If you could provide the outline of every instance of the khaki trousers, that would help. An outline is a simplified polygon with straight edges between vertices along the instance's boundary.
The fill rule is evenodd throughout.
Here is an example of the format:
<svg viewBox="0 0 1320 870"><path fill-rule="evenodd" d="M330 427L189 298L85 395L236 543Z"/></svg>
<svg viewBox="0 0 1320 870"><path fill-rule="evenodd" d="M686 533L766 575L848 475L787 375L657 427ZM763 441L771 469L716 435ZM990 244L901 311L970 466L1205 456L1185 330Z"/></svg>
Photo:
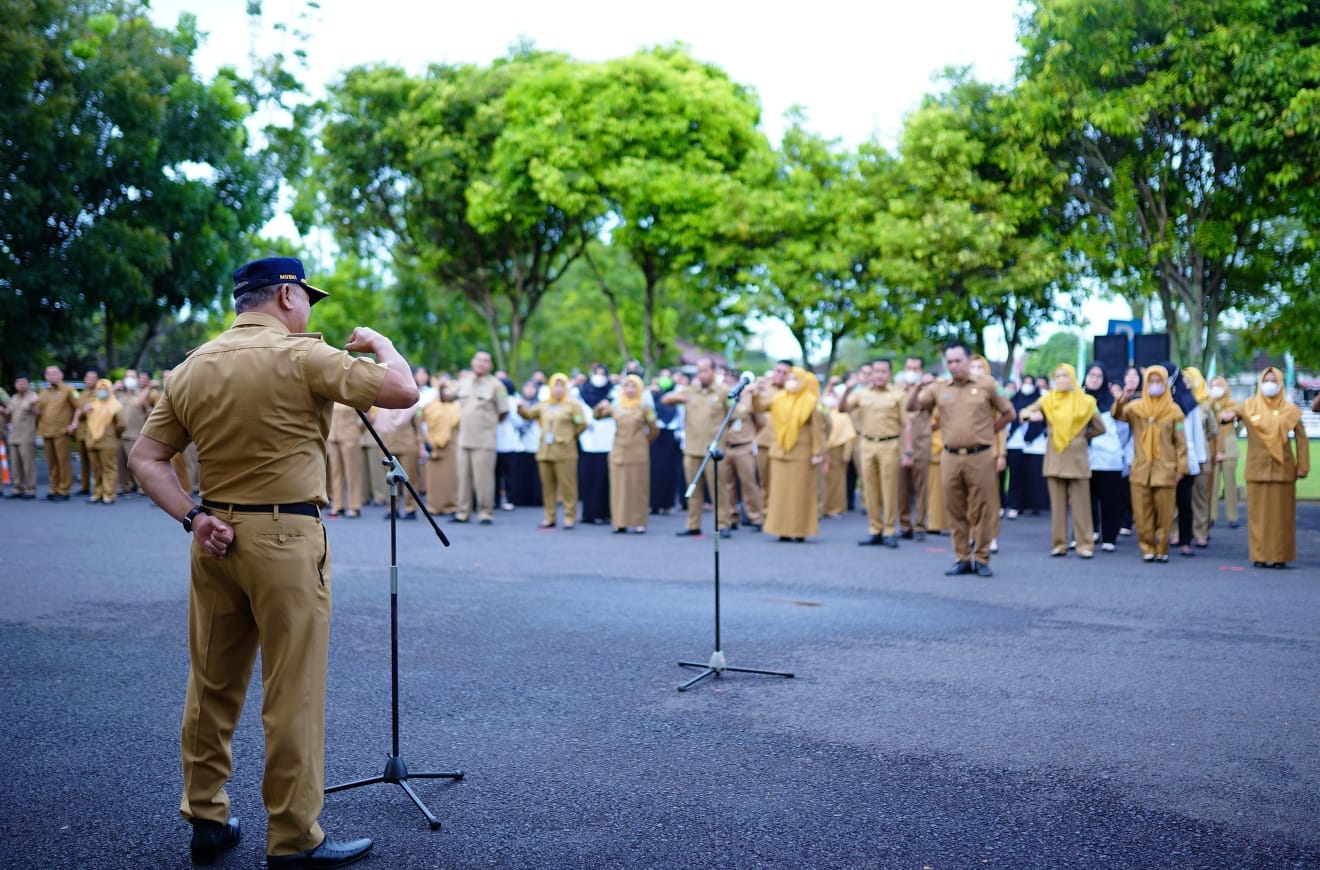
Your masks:
<svg viewBox="0 0 1320 870"><path fill-rule="evenodd" d="M327 442L330 471L330 498L336 511L360 511L362 506L361 457L361 450L356 439L348 442L338 441Z"/></svg>
<svg viewBox="0 0 1320 870"><path fill-rule="evenodd" d="M872 441L863 436L858 441L862 457L859 477L868 517L870 534L894 535L897 527L899 493L898 486L901 446L898 438L881 441Z"/></svg>
<svg viewBox="0 0 1320 870"><path fill-rule="evenodd" d="M931 461L930 466L930 472L929 479L935 483L927 486L927 508L924 520L924 525L927 530L933 532L943 532L947 527L947 519L944 501L944 492L942 478L942 461Z"/></svg>
<svg viewBox="0 0 1320 870"><path fill-rule="evenodd" d="M578 502L577 457L569 459L555 460L538 460L538 467L542 488L545 523L552 524L556 523L557 501L562 502L564 509L564 527L571 528L576 524Z"/></svg>
<svg viewBox="0 0 1320 870"><path fill-rule="evenodd" d="M48 492L52 495L69 495L72 484L72 461L71 436L64 434L42 438L47 460L49 481Z"/></svg>
<svg viewBox="0 0 1320 870"><path fill-rule="evenodd" d="M1052 549L1066 551L1069 543L1068 530L1068 514L1071 510L1073 535L1078 553L1094 552L1095 546L1093 539L1094 523L1092 513L1089 478L1073 478L1047 477L1046 481L1050 500Z"/></svg>
<svg viewBox="0 0 1320 870"><path fill-rule="evenodd" d="M363 444L361 451L360 467L363 473L361 477L362 483L361 498L364 503L369 500L382 504L387 503L388 497L388 489L385 483L383 468L381 462L383 458L378 446L373 442L368 446Z"/></svg>
<svg viewBox="0 0 1320 870"><path fill-rule="evenodd" d="M215 509L215 515L235 528L235 541L222 561L205 556L194 539L191 551L191 583L189 601L189 676L181 729L183 792L180 808L183 817L224 823L230 815L230 800L224 786L233 768L231 738L241 714L258 647L262 662L262 719L265 737L262 795L268 813L267 854L279 855L314 848L325 836L317 821L323 805L326 677L331 600L329 549L324 529L317 518L286 514L229 513Z"/></svg>
<svg viewBox="0 0 1320 870"><path fill-rule="evenodd" d="M757 445L756 461L757 471L760 484L760 495L762 502L762 522L764 519L764 507L769 501L769 491L771 468L770 455L770 447Z"/></svg>
<svg viewBox="0 0 1320 870"><path fill-rule="evenodd" d="M35 442L8 442L7 447L11 469L11 476L16 492L23 494L36 494L36 447Z"/></svg>
<svg viewBox="0 0 1320 870"><path fill-rule="evenodd" d="M141 489L128 467L127 460L137 439L133 438L121 438L119 444L118 463L120 491L126 493Z"/></svg>
<svg viewBox="0 0 1320 870"><path fill-rule="evenodd" d="M829 449L829 469L826 475L826 486L825 503L823 511L825 516L843 515L847 510L847 476L849 461L844 456L846 445L840 445Z"/></svg>
<svg viewBox="0 0 1320 870"><path fill-rule="evenodd" d="M1214 503L1211 497L1211 480L1214 475L1214 464L1208 468L1202 467L1202 473L1196 476L1192 489L1193 527L1192 535L1194 540L1203 541L1209 538Z"/></svg>
<svg viewBox="0 0 1320 870"><path fill-rule="evenodd" d="M916 531L925 531L927 527L928 499L931 463L928 458L916 457L912 466L899 465L898 476L899 524L903 532Z"/></svg>
<svg viewBox="0 0 1320 870"><path fill-rule="evenodd" d="M738 490L741 489L742 503L750 523L761 526L764 519L764 509L761 488L757 481L757 463L750 444L728 448L720 466L720 476L723 489L721 493L721 509L727 525L737 525L740 518L738 510Z"/></svg>
<svg viewBox="0 0 1320 870"><path fill-rule="evenodd" d="M89 444L81 437L75 437L76 445L79 458L80 494L92 494L93 472L94 462L91 455L93 451ZM78 436L85 430L80 425Z"/></svg>
<svg viewBox="0 0 1320 870"><path fill-rule="evenodd" d="M458 518L464 520L470 516L475 498L479 519L493 518L494 512L496 483L495 479L496 453L494 448L459 447L457 460ZM576 504L576 473L573 477L574 493L574 504Z"/></svg>
<svg viewBox="0 0 1320 870"><path fill-rule="evenodd" d="M1130 486L1135 532L1142 555L1168 555L1170 534L1176 511L1176 487L1152 487L1133 482Z"/></svg>
<svg viewBox="0 0 1320 870"><path fill-rule="evenodd" d="M118 474L118 442L106 447L87 447L84 457L92 467L93 482L94 488L92 496L106 502L113 502L117 496Z"/></svg>
<svg viewBox="0 0 1320 870"><path fill-rule="evenodd" d="M990 559L989 546L996 534L998 519L998 477L993 450L984 450L978 453L959 455L945 451L941 461L942 477L947 518L952 532L952 540L956 561L967 561L973 557L980 563L989 564ZM975 552L971 550L971 540L975 541Z"/></svg>
<svg viewBox="0 0 1320 870"><path fill-rule="evenodd" d="M701 530L701 518L705 497L702 486L697 485L688 501L687 516L687 529L692 530ZM683 458L684 470L684 481L690 485L705 456L690 456L685 454ZM703 474L706 488L713 500L715 494L716 479L713 462L708 464ZM716 529L725 527L729 511L724 503L727 499L721 502L721 517L716 517Z"/></svg>
<svg viewBox="0 0 1320 870"><path fill-rule="evenodd" d="M1220 493L1220 483L1222 479L1222 493L1227 521L1234 523L1239 521L1239 496L1236 478L1237 459L1226 459L1213 465L1210 486L1210 499L1212 503L1210 513L1212 522L1217 516Z"/></svg>
<svg viewBox="0 0 1320 870"><path fill-rule="evenodd" d="M427 492L428 509L434 514L446 514L455 513L458 508L458 480L457 465L459 449L455 441L451 440L444 448L433 448L426 462Z"/></svg>

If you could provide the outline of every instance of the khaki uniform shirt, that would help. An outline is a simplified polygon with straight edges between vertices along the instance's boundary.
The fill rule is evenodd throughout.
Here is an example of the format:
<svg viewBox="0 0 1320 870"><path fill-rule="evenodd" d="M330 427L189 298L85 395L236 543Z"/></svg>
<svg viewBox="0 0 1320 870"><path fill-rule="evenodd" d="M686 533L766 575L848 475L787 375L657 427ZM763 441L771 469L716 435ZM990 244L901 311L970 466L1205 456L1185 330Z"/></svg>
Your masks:
<svg viewBox="0 0 1320 870"><path fill-rule="evenodd" d="M1111 414L1116 421L1127 422L1131 428L1131 434L1134 444L1134 454L1129 480L1143 486L1161 488L1177 486L1177 474L1186 474L1189 469L1183 417L1152 424L1149 418L1143 415L1145 411L1144 398L1129 402L1119 397L1114 403ZM1141 446L1145 429L1152 425L1159 426L1159 448L1155 456L1147 456Z"/></svg>
<svg viewBox="0 0 1320 870"><path fill-rule="evenodd" d="M752 392L752 403L757 425L756 443L760 451L767 451L773 444L775 439L773 423L769 413L769 408L775 396L782 392L782 387L771 387L767 393Z"/></svg>
<svg viewBox="0 0 1320 870"><path fill-rule="evenodd" d="M36 392L30 390L24 395L16 394L12 396L7 406L9 413L10 430L8 436L10 443L19 444L35 443L37 432L37 422L36 409L40 401Z"/></svg>
<svg viewBox="0 0 1320 870"><path fill-rule="evenodd" d="M651 408L642 407L625 409L612 406L607 413L616 421L616 432L609 459L611 465L641 464L650 462L650 444L658 434L655 412Z"/></svg>
<svg viewBox="0 0 1320 870"><path fill-rule="evenodd" d="M347 405L336 402L333 408L328 440L334 443L342 443L351 445L358 444L361 437L366 431L355 409Z"/></svg>
<svg viewBox="0 0 1320 870"><path fill-rule="evenodd" d="M463 448L495 449L497 428L501 416L508 413L508 395L503 383L491 375L480 377L466 376L459 380L456 390L456 399L460 405L462 424L459 430L458 447Z"/></svg>
<svg viewBox="0 0 1320 870"><path fill-rule="evenodd" d="M931 455L933 431L932 427L931 412L925 408L914 412L907 412L911 430L913 450L916 458L922 460ZM904 403L908 394L904 390Z"/></svg>
<svg viewBox="0 0 1320 870"><path fill-rule="evenodd" d="M680 394L686 398L685 411L685 434L684 455L691 457L701 457L705 455L723 420L727 409L728 390L723 384L715 383L708 389L694 381L682 389ZM728 431L719 447L725 448L729 440Z"/></svg>
<svg viewBox="0 0 1320 870"><path fill-rule="evenodd" d="M248 312L238 316L229 330L192 352L173 372L166 388L143 428L143 435L182 452L190 441L196 443L201 470L201 491L209 501L238 504L278 504L310 502L326 506L326 443L334 402L339 401L361 410L369 409L386 376L387 367L331 347L317 334L290 334L280 321L264 313Z"/></svg>
<svg viewBox="0 0 1320 870"><path fill-rule="evenodd" d="M69 384L62 384L59 388L49 387L39 393L39 400L41 413L37 427L37 434L43 438L54 437L67 434L68 426L72 423L79 404L76 391Z"/></svg>
<svg viewBox="0 0 1320 870"><path fill-rule="evenodd" d="M1282 450L1282 463L1275 461L1249 416L1243 420L1248 439L1243 480L1255 483L1286 483L1295 486L1299 471L1309 475L1309 443L1303 423L1299 422L1293 430L1293 438ZM1244 413L1240 402L1239 413Z"/></svg>
<svg viewBox="0 0 1320 870"><path fill-rule="evenodd" d="M556 461L576 459L578 452L577 438L587 427L585 406L581 402L571 398L567 398L560 403L542 402L532 407L518 406L518 414L526 419L539 421L541 434L536 458L540 461Z"/></svg>
<svg viewBox="0 0 1320 870"><path fill-rule="evenodd" d="M1235 417L1230 422L1219 419L1220 412L1215 410L1212 404L1210 413L1214 414L1219 422L1218 434L1213 448L1215 452L1224 454L1226 460L1236 460L1240 457L1239 432L1240 420Z"/></svg>
<svg viewBox="0 0 1320 870"><path fill-rule="evenodd" d="M1043 459L1042 474L1046 477L1073 479L1088 479L1092 477L1088 450L1090 440L1103 434L1105 430L1104 421L1097 411L1083 428L1069 443L1063 452L1056 450L1050 436L1051 428L1047 422L1046 452ZM1019 417L1024 418L1041 410L1041 399L1020 410Z"/></svg>
<svg viewBox="0 0 1320 870"><path fill-rule="evenodd" d="M960 384L950 379L940 379L922 389L918 397L919 408L929 411L938 407L940 432L946 449L958 449L997 445L998 441L994 427L995 422L1002 413L1012 413L1013 409L1009 400L998 393L996 382L987 376L969 378Z"/></svg>
<svg viewBox="0 0 1320 870"><path fill-rule="evenodd" d="M123 391L119 399L122 405L121 416L125 428L122 436L124 440L136 441L147 418L151 405L143 402L144 396L141 391Z"/></svg>
<svg viewBox="0 0 1320 870"><path fill-rule="evenodd" d="M759 434L751 394L745 389L735 406L734 412L726 433L725 444L727 449L742 447L750 449L750 445L755 442L759 442Z"/></svg>
<svg viewBox="0 0 1320 870"><path fill-rule="evenodd" d="M868 386L855 391L848 396L848 409L858 433L863 439L889 439L901 435L903 420L909 414L904 410L908 397L906 392L889 385L882 389Z"/></svg>

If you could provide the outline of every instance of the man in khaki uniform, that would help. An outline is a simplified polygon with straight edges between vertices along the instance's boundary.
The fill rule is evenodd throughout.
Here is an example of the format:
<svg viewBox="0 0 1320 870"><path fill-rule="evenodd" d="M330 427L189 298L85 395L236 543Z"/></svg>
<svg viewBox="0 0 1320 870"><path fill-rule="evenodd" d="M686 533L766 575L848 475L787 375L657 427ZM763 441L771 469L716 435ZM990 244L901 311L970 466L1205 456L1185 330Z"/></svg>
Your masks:
<svg viewBox="0 0 1320 870"><path fill-rule="evenodd" d="M913 441L906 408L907 393L891 385L892 363L888 358L871 362L871 383L851 393L845 392L839 403L839 411L853 415L862 455L861 478L869 525L869 536L859 541L859 545L883 545L894 549L899 545L896 534L899 502L898 476L900 464L911 465Z"/></svg>
<svg viewBox="0 0 1320 870"><path fill-rule="evenodd" d="M741 489L742 502L751 528L759 530L764 518L764 512L761 488L757 480L757 464L754 452L756 425L752 395L745 389L737 403L727 431L725 455L720 468L722 490L721 503L728 528L737 529L740 520L738 494ZM737 382L736 372L726 374L726 387L732 388Z"/></svg>
<svg viewBox="0 0 1320 870"><path fill-rule="evenodd" d="M994 576L990 566L990 545L996 534L998 477L995 457L996 433L1008 425L1014 415L1011 403L999 394L994 380L988 376L973 377L970 372L970 352L965 344L956 341L945 348L945 363L951 378L938 380L911 395L906 406L910 411L938 409L940 429L943 437L942 482L956 561L946 575L975 574L984 577ZM971 553L970 540L975 540L975 554Z"/></svg>
<svg viewBox="0 0 1320 870"><path fill-rule="evenodd" d="M189 616L190 673L182 725L183 796L179 810L193 825L191 848L193 863L210 863L239 840L239 826L224 787L232 768L231 740L259 648L263 665L262 720L265 732L265 769L261 790L269 814L266 849L269 867L335 866L363 857L372 841L330 842L316 820L323 806L326 675L331 604L330 554L319 512L327 504L325 447L334 401L360 408L408 408L418 399L408 363L385 337L362 326L354 331L345 350L375 353L379 365L329 346L316 334L304 334L312 304L327 295L305 283L301 262L292 258L271 258L247 264L234 273L236 318L232 328L196 350L174 370L130 457L130 467L149 496L192 535ZM204 502L195 505L173 472L169 459L191 442L198 445Z"/></svg>
<svg viewBox="0 0 1320 870"><path fill-rule="evenodd" d="M39 394L37 433L42 439L48 466L49 483L47 501L69 501L72 481L71 439L76 427L74 420L79 406L76 390L64 383L62 370L56 366L48 366L44 373L49 386Z"/></svg>
<svg viewBox="0 0 1320 870"><path fill-rule="evenodd" d="M660 401L665 404L684 404L685 410L684 478L690 486L699 467L718 431L727 410L728 389L722 384L716 382L713 360L703 357L697 364L696 376L688 385L665 394ZM704 497L702 487L697 485L688 501L687 529L677 533L679 537L700 535ZM707 464L703 477L707 490L714 496L716 481L713 462ZM720 535L727 538L731 535L724 517L716 517L715 522ZM726 432L725 443L718 446L723 450L728 438Z"/></svg>
<svg viewBox="0 0 1320 870"><path fill-rule="evenodd" d="M78 398L80 412L75 415L74 443L77 449L79 460L80 495L90 495L92 491L92 464L91 451L87 438L87 431L81 420L83 406L89 405L96 392L96 385L100 378L98 370L89 370L85 372L83 389L79 391Z"/></svg>
<svg viewBox="0 0 1320 870"><path fill-rule="evenodd" d="M123 408L121 413L125 428L120 440L120 454L122 466L122 472L120 490L123 495L140 490L140 486L130 473L127 464L127 459L155 402L159 397L159 391L151 388L149 372L139 374L130 370L126 375L124 389L119 397Z"/></svg>
<svg viewBox="0 0 1320 870"><path fill-rule="evenodd" d="M25 375L15 378L15 392L3 409L3 416L10 426L7 443L14 490L8 497L31 500L36 498L36 443L39 398L31 388L30 381Z"/></svg>
<svg viewBox="0 0 1320 870"><path fill-rule="evenodd" d="M418 458L422 451L420 445L420 430L417 411L412 407L400 409L374 409L371 415L373 425L385 446L397 459L401 467L412 479L415 475ZM403 487L401 493L404 511L398 518L413 521L417 519L417 504L410 489ZM378 464L376 474L384 478L386 470ZM384 519L388 520L391 516L387 509Z"/></svg>
<svg viewBox="0 0 1320 870"><path fill-rule="evenodd" d="M928 497L930 478L931 452L933 434L930 411L921 410L911 413L909 418L912 442L912 464L900 464L898 475L898 490L900 537L909 540L925 540L927 531ZM908 398L934 379L924 371L922 359L909 356L905 361L903 375Z"/></svg>
<svg viewBox="0 0 1320 870"><path fill-rule="evenodd" d="M446 400L455 399L459 402L462 423L458 432L458 509L454 517L454 522L468 522L475 499L479 521L483 526L493 523L496 491L495 469L498 424L507 416L509 408L507 391L502 382L491 374L493 363L488 351L478 350L471 361L471 374L461 377L453 396L445 396Z"/></svg>
<svg viewBox="0 0 1320 870"><path fill-rule="evenodd" d="M330 471L330 494L334 507L333 515L342 515L348 518L359 518L362 505L361 478L362 465L359 443L365 429L356 410L347 405L336 403L333 410L327 445Z"/></svg>

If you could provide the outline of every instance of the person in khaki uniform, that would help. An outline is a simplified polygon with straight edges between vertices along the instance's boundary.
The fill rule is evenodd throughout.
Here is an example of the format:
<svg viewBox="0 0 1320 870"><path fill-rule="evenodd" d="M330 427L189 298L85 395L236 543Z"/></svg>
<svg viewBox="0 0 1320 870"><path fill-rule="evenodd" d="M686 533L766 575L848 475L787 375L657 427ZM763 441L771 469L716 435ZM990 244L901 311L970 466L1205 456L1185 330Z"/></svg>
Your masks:
<svg viewBox="0 0 1320 870"><path fill-rule="evenodd" d="M357 408L410 408L418 398L408 363L385 337L365 327L356 328L343 350L334 349L316 334L304 334L312 304L327 295L305 283L301 262L291 258L271 258L247 264L234 273L236 318L231 328L194 351L176 368L130 456L130 466L149 496L192 535L189 610L189 677L182 724L183 794L179 811L194 825L190 849L194 863L211 863L240 839L224 785L232 773L231 735L239 719L257 652L261 651L265 769L261 789L268 813L266 850L268 867L332 866L357 860L371 848L370 840L329 841L317 820L323 805L326 676L332 594L330 550L319 513L326 505L326 442L335 401ZM204 501L195 505L171 469L170 458L191 442L198 444ZM380 363L353 357L350 352L373 352Z"/></svg>
<svg viewBox="0 0 1320 870"><path fill-rule="evenodd" d="M1117 391L1111 414L1116 421L1129 423L1135 452L1129 476L1135 531L1144 561L1166 563L1176 503L1176 486L1188 472L1187 444L1183 429L1185 417L1182 411L1173 401L1170 393L1168 372L1163 366L1151 365L1144 372L1142 398L1133 400L1134 392L1129 385Z"/></svg>
<svg viewBox="0 0 1320 870"><path fill-rule="evenodd" d="M570 396L568 375L556 372L550 377L548 398L534 406L519 405L516 412L525 419L538 421L541 432L537 458L543 496L544 520L537 528L550 529L556 526L558 502L564 506L563 528L567 530L575 527L577 519L577 485L578 437L586 427L585 409L580 402Z"/></svg>
<svg viewBox="0 0 1320 870"><path fill-rule="evenodd" d="M932 432L931 413L924 410L909 413L913 460L911 464L900 464L898 472L899 536L903 539L921 541L926 537L927 529L928 504L931 492ZM903 381L909 397L935 379L924 371L923 361L916 357L907 357L904 364Z"/></svg>
<svg viewBox="0 0 1320 870"><path fill-rule="evenodd" d="M839 397L827 394L824 403L828 411L828 424L827 447L829 458L825 490L825 502L822 513L827 518L841 518L847 511L847 486L848 472L857 440L857 433L851 417L839 409Z"/></svg>
<svg viewBox="0 0 1320 870"><path fill-rule="evenodd" d="M660 401L665 404L683 404L685 408L684 479L690 486L717 433L727 411L728 390L723 384L716 381L713 360L704 358L697 362L696 376L688 385L665 394ZM688 501L686 529L677 533L680 537L701 535L701 518L705 497L701 486L697 485ZM724 516L714 518L721 537L731 537L728 505L723 509ZM714 497L716 482L714 463L707 463L703 478L708 492ZM719 449L726 449L729 439L727 430Z"/></svg>
<svg viewBox="0 0 1320 870"><path fill-rule="evenodd" d="M752 395L753 411L757 427L755 442L758 479L760 484L760 494L763 506L768 503L770 484L770 451L775 442L775 435L769 412L770 405L776 395L782 391L785 380L792 368L792 362L785 360L781 360L776 362L766 377L758 379L754 386L747 388Z"/></svg>
<svg viewBox="0 0 1320 870"><path fill-rule="evenodd" d="M1194 480L1192 495L1193 520L1191 537L1195 547L1207 548L1213 518L1212 509L1211 484L1214 478L1217 452L1216 447L1219 440L1219 419L1212 407L1212 402L1204 376L1196 367L1185 366L1182 371L1183 383L1193 395L1199 408L1203 435L1207 456Z"/></svg>
<svg viewBox="0 0 1320 870"><path fill-rule="evenodd" d="M127 460L153 405L159 397L159 391L152 388L149 372L145 371L138 373L132 372L126 373L124 389L119 397L123 408L121 415L125 426L119 442L120 492L123 496L140 491L140 487L128 469Z"/></svg>
<svg viewBox="0 0 1320 870"><path fill-rule="evenodd" d="M361 467L359 442L365 429L356 410L350 406L336 402L333 409L327 444L329 459L330 487L329 495L334 508L328 515L359 519L362 505L361 488Z"/></svg>
<svg viewBox="0 0 1320 870"><path fill-rule="evenodd" d="M927 508L925 526L929 534L942 535L947 527L947 517L944 505L944 492L942 481L943 438L938 426L938 407L930 412L931 430L930 459L930 480L934 483L928 487Z"/></svg>
<svg viewBox="0 0 1320 870"><path fill-rule="evenodd" d="M415 408L397 409L374 408L370 414L372 423L385 446L397 459L403 470L415 469L421 452L418 413ZM401 494L405 511L397 518L410 521L417 520L417 504L410 489L401 486ZM390 512L387 508L384 519L390 520ZM385 470L382 466L378 473L384 478Z"/></svg>
<svg viewBox="0 0 1320 870"><path fill-rule="evenodd" d="M36 443L39 397L31 388L30 378L20 374L15 380L15 392L0 412L10 426L7 443L14 487L14 492L8 498L32 500L36 498Z"/></svg>
<svg viewBox="0 0 1320 870"><path fill-rule="evenodd" d="M1211 401L1210 412L1214 414L1219 424L1218 436L1212 448L1215 456L1209 489L1211 503L1210 514L1212 524L1217 514L1221 479L1226 521L1231 529L1239 528L1239 505L1236 469L1240 454L1238 406L1232 396L1227 380L1219 375L1210 380L1209 391Z"/></svg>
<svg viewBox="0 0 1320 870"><path fill-rule="evenodd" d="M118 480L118 447L124 424L121 415L123 406L112 394L112 385L108 379L99 379L86 397L90 400L81 405L75 418L81 435L84 461L91 465L93 490L87 501L91 503L113 504L116 499Z"/></svg>
<svg viewBox="0 0 1320 870"><path fill-rule="evenodd" d="M759 529L764 520L764 507L761 487L757 477L756 433L757 429L752 395L745 388L735 405L725 441L725 455L720 467L721 503L727 526L737 530L741 518L738 495L741 491L742 507L751 529ZM726 386L732 388L736 383L735 373L731 372L726 377Z"/></svg>
<svg viewBox="0 0 1320 870"><path fill-rule="evenodd" d="M1260 376L1257 393L1242 403L1241 418L1248 440L1244 473L1247 495L1249 557L1255 567L1284 569L1287 563L1296 559L1296 484L1309 475L1309 443L1301 418L1301 408L1286 397L1283 374L1276 367L1268 367Z"/></svg>
<svg viewBox="0 0 1320 870"><path fill-rule="evenodd" d="M827 460L825 417L819 406L819 383L815 375L799 367L794 367L786 379L784 389L773 400L770 410L775 431L775 442L771 449L772 477L775 481L767 507L763 533L778 536L778 541L802 541L819 533L817 490L821 471Z"/></svg>
<svg viewBox="0 0 1320 870"><path fill-rule="evenodd" d="M914 455L906 393L891 384L892 362L886 358L871 361L871 383L840 399L840 411L853 414L862 455L861 486L868 516L869 536L859 541L859 545L882 545L892 548L898 547L897 528L899 512L898 470L901 464L912 464Z"/></svg>
<svg viewBox="0 0 1320 870"><path fill-rule="evenodd" d="M1077 381L1075 370L1070 364L1059 364L1053 374L1052 389L1038 400L1020 410L1018 416L1022 421L1046 422L1048 444L1043 464L1043 472L1049 488L1052 542L1051 556L1062 557L1068 553L1068 515L1070 511L1078 556L1087 559L1094 557L1093 526L1090 486L1089 441L1105 432L1105 427L1095 399L1084 392Z"/></svg>
<svg viewBox="0 0 1320 870"><path fill-rule="evenodd" d="M907 404L908 411L937 409L944 448L941 460L941 475L946 511L951 528L956 562L945 573L951 576L974 573L985 578L994 575L988 561L998 521L998 487L996 449L999 434L1015 415L1011 403L999 394L994 380L987 376L972 376L971 355L966 345L956 341L945 348L945 364L951 378L937 380L911 395Z"/></svg>
<svg viewBox="0 0 1320 870"><path fill-rule="evenodd" d="M457 402L444 400L443 393L438 393L422 410L423 432L427 449L426 464L428 493L428 510L435 515L454 514L458 509L458 440L454 433L461 431L461 407Z"/></svg>
<svg viewBox="0 0 1320 870"><path fill-rule="evenodd" d="M454 392L460 407L462 423L458 433L458 509L454 517L455 522L468 522L475 499L480 524L493 523L496 492L495 468L498 424L508 415L509 403L506 386L491 374L493 363L489 352L480 349L471 360L471 373L463 373Z"/></svg>
<svg viewBox="0 0 1320 870"><path fill-rule="evenodd" d="M56 366L48 366L44 373L49 386L39 394L37 434L41 437L48 466L49 483L47 501L68 501L73 481L72 472L71 438L77 427L74 421L79 405L76 390L63 382L63 371Z"/></svg>
<svg viewBox="0 0 1320 870"><path fill-rule="evenodd" d="M615 402L601 401L593 411L598 419L609 417L615 419L616 431L609 457L609 470L612 526L617 535L631 531L640 534L646 531L650 499L650 444L659 435L655 411L643 404L642 398L645 385L639 376L630 373L623 381Z"/></svg>
<svg viewBox="0 0 1320 870"><path fill-rule="evenodd" d="M85 431L78 427L81 421L79 416L76 412L73 445L77 451L79 459L79 479L80 487L77 494L88 496L92 495L94 461L91 455L91 448L87 440ZM97 370L87 370L82 387L78 392L78 401L80 409L90 402L95 393L97 382L101 379Z"/></svg>

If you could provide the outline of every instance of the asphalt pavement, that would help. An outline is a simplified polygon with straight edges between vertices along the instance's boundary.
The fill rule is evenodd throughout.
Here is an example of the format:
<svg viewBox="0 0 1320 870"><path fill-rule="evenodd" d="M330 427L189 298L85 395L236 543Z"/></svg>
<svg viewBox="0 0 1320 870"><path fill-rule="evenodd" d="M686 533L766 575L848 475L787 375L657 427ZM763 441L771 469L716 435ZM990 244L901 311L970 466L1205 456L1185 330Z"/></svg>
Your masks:
<svg viewBox="0 0 1320 870"><path fill-rule="evenodd" d="M399 524L400 754L412 772L465 772L463 780L409 780L443 825L433 832L400 786L385 783L328 795L321 822L332 837L375 837L370 867L935 867L1320 867L1320 504L1300 508L1297 561L1288 570L1255 570L1246 559L1246 530L1216 526L1209 548L1160 566L1141 562L1131 537L1092 560L1050 558L1048 516L1003 522L994 578L943 576L952 559L947 535L890 549L855 545L867 530L861 515L823 521L820 538L789 544L743 529L720 543L721 646L730 666L793 672L794 678L729 672L680 693L675 688L694 674L677 660L707 661L714 649L714 537L676 539L682 517L655 517L647 535L614 535L605 525L540 532L536 508L499 513L493 525L440 523L453 545L443 548L425 520ZM187 827L179 817L178 728L186 677L187 534L143 498L102 506L0 500L0 772L0 867L188 867ZM379 775L391 750L389 525L378 507L356 520L329 520L334 601L328 695L327 785ZM234 742L233 802L245 836L220 867L262 867L260 680L255 679Z"/></svg>

